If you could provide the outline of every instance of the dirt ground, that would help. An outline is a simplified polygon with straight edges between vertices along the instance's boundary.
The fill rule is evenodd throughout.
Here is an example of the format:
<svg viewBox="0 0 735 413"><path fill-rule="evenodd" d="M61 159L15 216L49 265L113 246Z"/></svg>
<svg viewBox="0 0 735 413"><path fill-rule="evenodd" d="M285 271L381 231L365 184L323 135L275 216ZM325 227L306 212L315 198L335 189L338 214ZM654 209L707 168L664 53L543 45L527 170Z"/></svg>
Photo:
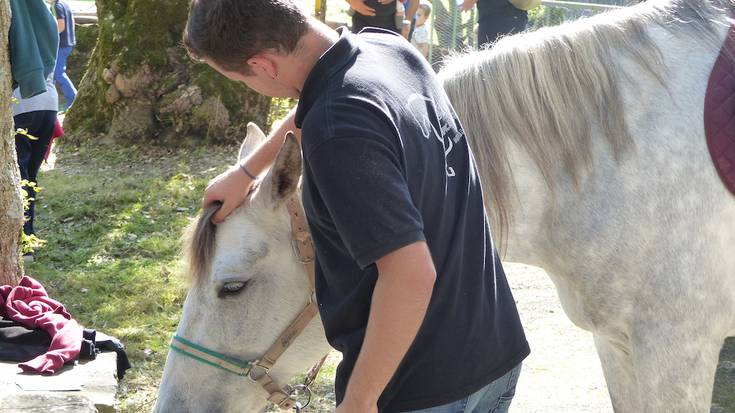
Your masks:
<svg viewBox="0 0 735 413"><path fill-rule="evenodd" d="M596 354L591 334L574 326L564 313L559 303L553 284L542 269L525 265L511 263L505 265L507 277L511 286L531 349L531 354L525 361L510 411L526 413L584 413L613 412L599 360Z"/></svg>

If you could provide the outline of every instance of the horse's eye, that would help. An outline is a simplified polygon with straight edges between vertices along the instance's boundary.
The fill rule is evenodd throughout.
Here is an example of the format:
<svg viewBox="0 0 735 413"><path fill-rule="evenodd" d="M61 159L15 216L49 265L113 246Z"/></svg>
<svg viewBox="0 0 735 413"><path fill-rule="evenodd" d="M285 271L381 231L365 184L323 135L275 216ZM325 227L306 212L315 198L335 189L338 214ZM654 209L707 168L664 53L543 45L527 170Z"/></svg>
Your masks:
<svg viewBox="0 0 735 413"><path fill-rule="evenodd" d="M239 294L243 289L246 286L247 282L241 281L234 281L232 282L228 282L224 284L218 294L218 297L233 296Z"/></svg>

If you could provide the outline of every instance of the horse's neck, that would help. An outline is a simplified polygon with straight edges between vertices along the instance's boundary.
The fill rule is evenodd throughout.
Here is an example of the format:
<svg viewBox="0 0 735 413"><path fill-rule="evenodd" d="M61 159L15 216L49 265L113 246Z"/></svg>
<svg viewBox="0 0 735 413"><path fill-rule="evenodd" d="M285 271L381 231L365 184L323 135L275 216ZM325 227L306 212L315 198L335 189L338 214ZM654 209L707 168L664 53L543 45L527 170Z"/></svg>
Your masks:
<svg viewBox="0 0 735 413"><path fill-rule="evenodd" d="M512 216L507 239L501 247L504 253L504 260L541 266L544 261L541 246L544 242L543 235L548 224L545 220L546 210L551 198L551 194L544 184L543 178L535 165L525 152L515 148L508 153L509 162L512 168L518 197L512 197L510 209Z"/></svg>

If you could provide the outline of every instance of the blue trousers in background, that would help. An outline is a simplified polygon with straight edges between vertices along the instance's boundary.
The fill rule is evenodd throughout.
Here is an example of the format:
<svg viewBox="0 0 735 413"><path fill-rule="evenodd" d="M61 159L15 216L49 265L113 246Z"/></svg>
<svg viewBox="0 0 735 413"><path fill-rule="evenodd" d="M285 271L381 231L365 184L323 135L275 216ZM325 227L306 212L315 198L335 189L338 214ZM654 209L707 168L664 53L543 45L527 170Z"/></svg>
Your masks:
<svg viewBox="0 0 735 413"><path fill-rule="evenodd" d="M71 80L66 73L67 60L72 51L73 47L59 47L54 72L54 81L61 87L65 102L65 110L69 108L74 101L77 91Z"/></svg>

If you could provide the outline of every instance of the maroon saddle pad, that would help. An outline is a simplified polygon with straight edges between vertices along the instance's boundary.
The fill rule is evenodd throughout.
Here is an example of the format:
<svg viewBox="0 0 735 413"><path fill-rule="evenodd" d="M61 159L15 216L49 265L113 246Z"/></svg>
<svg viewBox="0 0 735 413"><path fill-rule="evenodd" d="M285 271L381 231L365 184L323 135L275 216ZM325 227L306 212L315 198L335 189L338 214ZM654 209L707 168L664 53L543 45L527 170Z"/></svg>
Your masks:
<svg viewBox="0 0 735 413"><path fill-rule="evenodd" d="M735 23L730 29L710 75L705 98L704 113L704 121L705 133L709 150L717 171L727 188L735 195Z"/></svg>

